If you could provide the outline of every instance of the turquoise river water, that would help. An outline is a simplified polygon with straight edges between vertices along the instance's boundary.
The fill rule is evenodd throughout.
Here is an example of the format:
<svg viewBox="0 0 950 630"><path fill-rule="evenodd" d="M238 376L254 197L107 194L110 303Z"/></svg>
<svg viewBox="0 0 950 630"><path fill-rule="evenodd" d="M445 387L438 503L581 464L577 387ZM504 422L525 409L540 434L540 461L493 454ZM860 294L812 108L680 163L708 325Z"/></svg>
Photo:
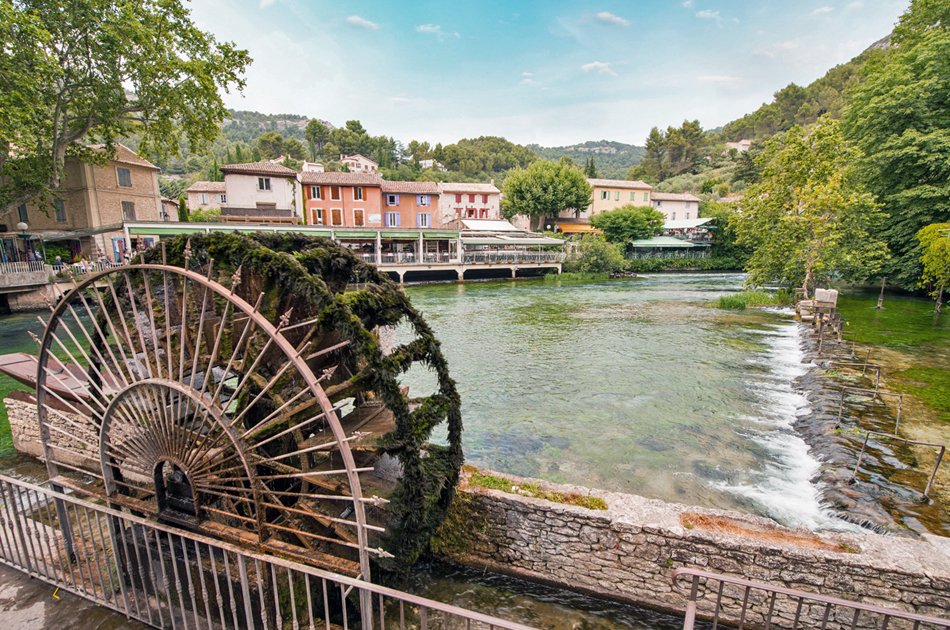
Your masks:
<svg viewBox="0 0 950 630"><path fill-rule="evenodd" d="M738 509L770 516L785 524L818 528L847 527L821 508L818 489L810 480L819 467L790 425L808 404L791 383L803 370L796 328L789 310L727 312L709 306L718 296L741 289L743 277L737 274L676 274L597 283L544 280L413 286L406 290L437 333L463 399L465 458L472 464L508 472L698 505ZM677 621L641 611L514 580L432 564L422 567L404 586L418 593L547 628L675 628ZM25 331L40 331L34 314L0 317L0 352L36 351ZM413 393L425 394L435 381L420 367L405 378ZM33 467L19 458L0 459L0 468L27 474ZM13 384L0 378L0 396Z"/></svg>

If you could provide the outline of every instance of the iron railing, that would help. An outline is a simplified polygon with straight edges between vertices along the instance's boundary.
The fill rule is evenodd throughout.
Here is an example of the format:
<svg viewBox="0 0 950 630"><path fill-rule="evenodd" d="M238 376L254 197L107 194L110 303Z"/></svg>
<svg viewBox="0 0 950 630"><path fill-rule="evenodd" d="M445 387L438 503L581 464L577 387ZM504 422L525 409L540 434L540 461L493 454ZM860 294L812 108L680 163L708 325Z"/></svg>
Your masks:
<svg viewBox="0 0 950 630"><path fill-rule="evenodd" d="M757 582L691 568L675 569L672 576L674 588L688 596L683 630L693 630L699 619L710 621L712 630L722 626L739 628L791 629L836 628L925 629L950 629L950 619L944 619Z"/></svg>
<svg viewBox="0 0 950 630"><path fill-rule="evenodd" d="M183 628L324 629L457 628L526 630L530 627L250 550L81 499L71 494L0 475L0 562L60 588L120 612L127 617L160 628Z"/></svg>

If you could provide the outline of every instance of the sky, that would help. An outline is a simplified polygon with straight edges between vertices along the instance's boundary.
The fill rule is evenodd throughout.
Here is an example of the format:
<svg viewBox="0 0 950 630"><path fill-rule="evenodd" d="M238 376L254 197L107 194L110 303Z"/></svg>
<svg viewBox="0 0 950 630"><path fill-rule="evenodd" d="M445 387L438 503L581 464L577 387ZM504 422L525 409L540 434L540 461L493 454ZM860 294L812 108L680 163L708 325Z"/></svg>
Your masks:
<svg viewBox="0 0 950 630"><path fill-rule="evenodd" d="M358 118L372 135L389 135L405 143L411 140L450 143L469 136L498 135L519 143L555 146L605 139L641 145L650 129L697 119L709 129L751 112L791 81L804 86L888 34L909 3L905 0L657 0L580 2L564 0L500 1L457 0L332 2L320 0L192 0L193 18L199 27L248 50L253 59L243 94L229 93L224 98L230 108L318 117L338 126Z"/></svg>

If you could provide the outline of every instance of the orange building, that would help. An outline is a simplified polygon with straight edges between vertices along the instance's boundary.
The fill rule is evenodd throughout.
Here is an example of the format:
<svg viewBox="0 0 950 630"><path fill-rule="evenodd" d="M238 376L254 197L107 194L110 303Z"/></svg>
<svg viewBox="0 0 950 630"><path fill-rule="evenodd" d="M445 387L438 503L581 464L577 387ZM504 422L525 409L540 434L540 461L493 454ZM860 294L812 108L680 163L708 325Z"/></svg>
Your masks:
<svg viewBox="0 0 950 630"><path fill-rule="evenodd" d="M381 185L382 195L382 226L392 228L425 228L440 227L441 223L438 210L439 204L439 186L434 182L383 181Z"/></svg>
<svg viewBox="0 0 950 630"><path fill-rule="evenodd" d="M383 219L381 212L381 178L374 173L325 172L304 172L299 174L304 202L304 222L311 225L324 225L336 227L383 227Z"/></svg>

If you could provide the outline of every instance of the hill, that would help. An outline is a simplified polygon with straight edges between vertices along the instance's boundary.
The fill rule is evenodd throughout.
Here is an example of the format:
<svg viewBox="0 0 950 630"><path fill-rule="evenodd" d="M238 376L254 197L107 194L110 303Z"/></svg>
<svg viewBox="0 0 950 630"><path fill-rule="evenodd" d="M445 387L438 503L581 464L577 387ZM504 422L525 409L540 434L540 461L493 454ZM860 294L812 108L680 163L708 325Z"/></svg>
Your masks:
<svg viewBox="0 0 950 630"><path fill-rule="evenodd" d="M582 167L592 156L599 176L610 178L623 178L628 170L642 160L644 153L644 147L606 140L590 141L574 145L558 147L545 147L535 144L530 144L525 147L544 159L557 160L567 157Z"/></svg>

